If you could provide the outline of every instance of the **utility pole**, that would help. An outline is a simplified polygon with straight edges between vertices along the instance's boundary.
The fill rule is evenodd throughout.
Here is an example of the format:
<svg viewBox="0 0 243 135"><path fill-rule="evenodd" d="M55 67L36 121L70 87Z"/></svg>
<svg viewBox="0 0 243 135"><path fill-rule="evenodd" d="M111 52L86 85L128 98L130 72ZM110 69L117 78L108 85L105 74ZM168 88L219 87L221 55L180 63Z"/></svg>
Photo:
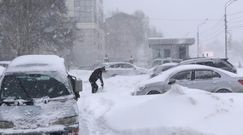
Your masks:
<svg viewBox="0 0 243 135"><path fill-rule="evenodd" d="M230 0L225 3L224 12L224 17L225 31L225 58L228 58L228 29L227 22L228 24L227 19L227 7L231 5L233 2L238 1L236 0Z"/></svg>
<svg viewBox="0 0 243 135"><path fill-rule="evenodd" d="M199 51L200 53L199 44L199 27L197 27L197 57L199 57Z"/></svg>
<svg viewBox="0 0 243 135"><path fill-rule="evenodd" d="M227 50L228 46L228 40L227 35L228 31L227 28L228 30L227 25L227 20L226 9L226 5L225 7L225 13L224 17L225 31L225 58L229 58L228 57L227 53L228 54Z"/></svg>
<svg viewBox="0 0 243 135"><path fill-rule="evenodd" d="M199 29L200 31L199 27L204 24L208 21L208 19L207 17L204 21L203 19L203 22L199 24L198 23L197 30L197 57L199 57L200 49L200 36Z"/></svg>

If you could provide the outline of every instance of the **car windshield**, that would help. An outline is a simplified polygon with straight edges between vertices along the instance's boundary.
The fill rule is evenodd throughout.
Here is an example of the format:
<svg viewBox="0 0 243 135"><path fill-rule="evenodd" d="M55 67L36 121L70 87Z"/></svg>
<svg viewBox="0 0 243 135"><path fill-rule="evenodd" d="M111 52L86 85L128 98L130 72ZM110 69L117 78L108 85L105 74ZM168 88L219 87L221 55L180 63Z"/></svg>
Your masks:
<svg viewBox="0 0 243 135"><path fill-rule="evenodd" d="M1 86L1 99L11 98L12 99L20 99L39 98L46 97L53 98L61 96L69 95L70 94L64 84L49 76L40 74L14 74L10 75L6 75L3 80L3 82Z"/></svg>

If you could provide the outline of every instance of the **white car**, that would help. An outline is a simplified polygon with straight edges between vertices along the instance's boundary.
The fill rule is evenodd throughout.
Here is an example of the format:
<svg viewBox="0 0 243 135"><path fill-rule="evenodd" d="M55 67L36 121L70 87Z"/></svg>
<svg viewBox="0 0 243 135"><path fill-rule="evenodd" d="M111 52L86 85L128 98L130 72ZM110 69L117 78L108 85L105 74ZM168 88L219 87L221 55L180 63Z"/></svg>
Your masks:
<svg viewBox="0 0 243 135"><path fill-rule="evenodd" d="M221 93L230 92L243 92L243 77L237 75L237 74L217 68L202 65L198 65L196 64L194 65L182 65L174 67L163 72L157 76L140 84L135 90L136 91L132 94L135 95L140 95L159 94L163 93L169 90L171 86L170 84L175 82L176 83L185 87L198 89L205 90L211 92L217 92Z"/></svg>
<svg viewBox="0 0 243 135"><path fill-rule="evenodd" d="M147 70L144 68L139 67L135 65L131 64L127 62L110 62L108 63L104 63L99 66L99 67L104 66L105 66L106 70L105 74L104 72L104 77L112 77L118 75L134 75L143 74L147 73Z"/></svg>

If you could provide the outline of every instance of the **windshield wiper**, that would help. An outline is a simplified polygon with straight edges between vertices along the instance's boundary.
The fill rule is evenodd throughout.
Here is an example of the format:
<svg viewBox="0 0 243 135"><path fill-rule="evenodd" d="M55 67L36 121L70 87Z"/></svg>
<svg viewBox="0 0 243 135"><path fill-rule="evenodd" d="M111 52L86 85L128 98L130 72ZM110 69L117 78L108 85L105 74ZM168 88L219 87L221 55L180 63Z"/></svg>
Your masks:
<svg viewBox="0 0 243 135"><path fill-rule="evenodd" d="M24 105L33 105L34 104L33 100L25 100L21 99L15 100L7 100L5 99L0 101L0 106L4 105L3 104L8 106L15 105L19 106Z"/></svg>

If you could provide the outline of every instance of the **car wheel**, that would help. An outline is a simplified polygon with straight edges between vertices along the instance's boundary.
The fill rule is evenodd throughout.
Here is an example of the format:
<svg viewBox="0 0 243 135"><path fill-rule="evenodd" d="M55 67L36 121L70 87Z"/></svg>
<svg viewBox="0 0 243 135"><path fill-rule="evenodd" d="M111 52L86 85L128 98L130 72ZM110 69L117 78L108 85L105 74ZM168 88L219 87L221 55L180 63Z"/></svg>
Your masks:
<svg viewBox="0 0 243 135"><path fill-rule="evenodd" d="M229 90L227 89L220 89L215 92L217 93L233 93Z"/></svg>
<svg viewBox="0 0 243 135"><path fill-rule="evenodd" d="M146 94L148 95L157 94L161 94L161 92L154 90L150 91Z"/></svg>

